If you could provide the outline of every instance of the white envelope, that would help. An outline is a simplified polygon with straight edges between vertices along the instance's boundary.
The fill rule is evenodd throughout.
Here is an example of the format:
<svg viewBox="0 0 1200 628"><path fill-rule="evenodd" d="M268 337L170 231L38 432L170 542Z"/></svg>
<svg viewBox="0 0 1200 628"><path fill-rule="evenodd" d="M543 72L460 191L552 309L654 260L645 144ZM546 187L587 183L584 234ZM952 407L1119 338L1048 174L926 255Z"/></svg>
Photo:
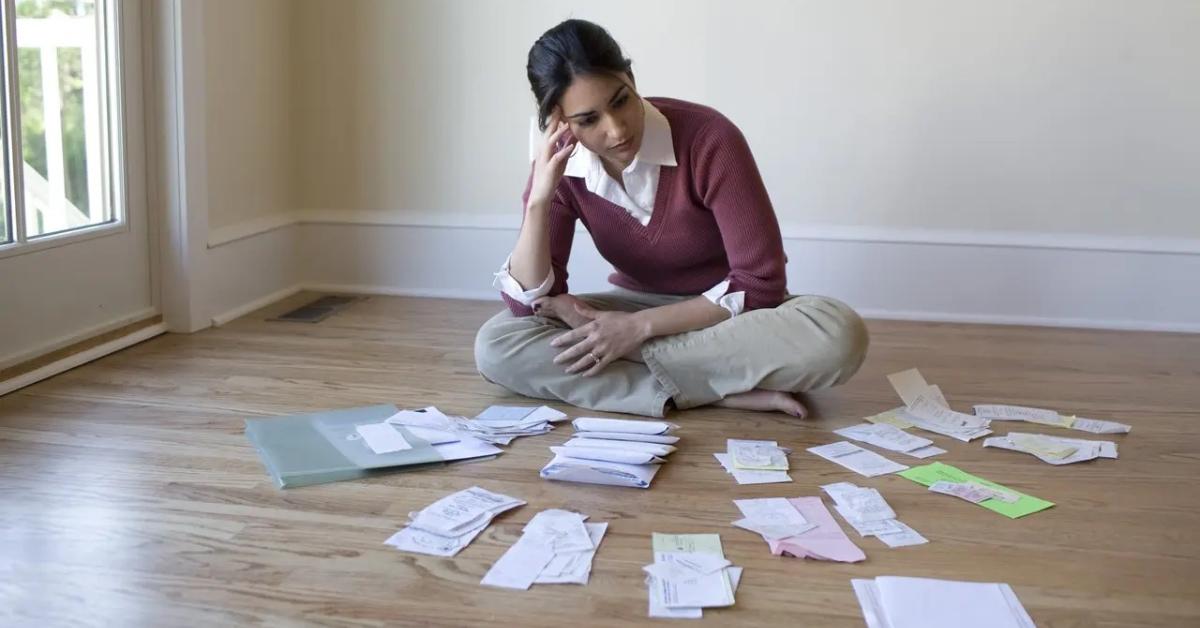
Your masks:
<svg viewBox="0 0 1200 628"><path fill-rule="evenodd" d="M667 444L651 443L632 441L611 440L595 438L574 438L564 443L563 447L571 448L575 447L615 449L626 451L634 451L652 454L658 456L666 456L676 451L675 447Z"/></svg>
<svg viewBox="0 0 1200 628"><path fill-rule="evenodd" d="M575 438L602 439L613 440L668 444L673 444L678 442L681 437L663 434L658 435L648 434L636 434L616 432L599 432L577 431L574 435Z"/></svg>
<svg viewBox="0 0 1200 628"><path fill-rule="evenodd" d="M565 456L569 458L592 461L600 461L639 465L648 464L659 464L665 460L650 453L635 451L625 451L611 448L565 447L550 447L551 451L557 455Z"/></svg>
<svg viewBox="0 0 1200 628"><path fill-rule="evenodd" d="M581 417L574 420L572 424L577 431L612 432L656 435L669 433L678 427L674 424L660 421L645 421L618 419Z"/></svg>
<svg viewBox="0 0 1200 628"><path fill-rule="evenodd" d="M643 488L647 488L661 466L656 464L638 465L574 459L558 455L540 472L541 477L550 480Z"/></svg>

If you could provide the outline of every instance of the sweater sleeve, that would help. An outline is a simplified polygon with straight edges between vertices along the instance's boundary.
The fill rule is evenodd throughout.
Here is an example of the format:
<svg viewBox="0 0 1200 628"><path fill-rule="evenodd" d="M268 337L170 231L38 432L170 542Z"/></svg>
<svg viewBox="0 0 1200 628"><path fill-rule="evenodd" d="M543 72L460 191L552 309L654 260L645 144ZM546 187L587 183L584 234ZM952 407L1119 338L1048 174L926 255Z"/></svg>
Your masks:
<svg viewBox="0 0 1200 628"><path fill-rule="evenodd" d="M568 292L568 277L567 266L573 242L577 214L572 201L564 190L565 182L561 180L551 203L549 219L549 238L551 253L551 272L552 284L547 296L553 296ZM501 297L513 315L518 317L529 316L534 313L532 307L521 303L502 291ZM527 206L533 176L532 169L522 197L522 208Z"/></svg>
<svg viewBox="0 0 1200 628"><path fill-rule="evenodd" d="M747 141L738 128L727 119L719 116L699 131L692 149L699 191L705 206L712 211L718 226L730 268L728 293L745 292L744 311L775 307L782 303L786 295L786 261L779 225L766 189Z"/></svg>

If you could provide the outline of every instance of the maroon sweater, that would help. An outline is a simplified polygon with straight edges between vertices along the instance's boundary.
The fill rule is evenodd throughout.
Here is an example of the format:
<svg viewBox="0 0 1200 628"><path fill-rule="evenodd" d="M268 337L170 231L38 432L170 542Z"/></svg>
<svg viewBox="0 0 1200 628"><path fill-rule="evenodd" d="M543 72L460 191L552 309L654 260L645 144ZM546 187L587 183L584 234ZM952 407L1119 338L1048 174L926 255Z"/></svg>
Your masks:
<svg viewBox="0 0 1200 628"><path fill-rule="evenodd" d="M744 311L778 306L786 294L785 258L778 222L750 149L740 130L722 114L708 107L675 99L647 98L669 120L677 167L662 166L651 220L645 227L622 208L587 190L584 178L564 176L557 186L550 210L549 235L555 281L549 295L568 293L567 266L577 220L582 221L602 256L615 268L608 282L633 291L678 295L699 295L727 278L730 282L729 293L745 291ZM530 316L533 310L502 293L502 297L515 316ZM532 181L532 172L523 196L526 206Z"/></svg>

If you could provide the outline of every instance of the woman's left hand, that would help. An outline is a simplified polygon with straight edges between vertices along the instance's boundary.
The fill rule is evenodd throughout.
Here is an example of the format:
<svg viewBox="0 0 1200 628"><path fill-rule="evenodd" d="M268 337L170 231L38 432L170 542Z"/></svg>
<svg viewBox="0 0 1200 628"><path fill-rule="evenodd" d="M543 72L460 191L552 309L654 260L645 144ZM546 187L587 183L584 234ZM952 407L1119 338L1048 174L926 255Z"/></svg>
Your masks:
<svg viewBox="0 0 1200 628"><path fill-rule="evenodd" d="M555 338L550 344L555 347L570 346L553 359L555 364L569 364L566 373L577 373L582 371L585 377L597 374L612 362L638 349L649 337L647 326L633 313L613 311L600 311L578 303L575 308L577 313L592 320L587 323Z"/></svg>

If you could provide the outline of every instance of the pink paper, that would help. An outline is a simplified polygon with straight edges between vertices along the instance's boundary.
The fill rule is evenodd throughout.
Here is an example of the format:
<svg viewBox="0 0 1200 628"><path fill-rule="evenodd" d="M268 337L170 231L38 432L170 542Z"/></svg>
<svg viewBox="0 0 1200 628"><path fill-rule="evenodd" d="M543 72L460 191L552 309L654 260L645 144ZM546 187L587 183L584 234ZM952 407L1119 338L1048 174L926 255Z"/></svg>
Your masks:
<svg viewBox="0 0 1200 628"><path fill-rule="evenodd" d="M788 500L803 516L809 522L818 526L800 535L776 541L768 541L772 554L776 555L787 554L802 558L843 562L859 562L867 558L862 550L849 539L824 505L819 497L799 497Z"/></svg>

